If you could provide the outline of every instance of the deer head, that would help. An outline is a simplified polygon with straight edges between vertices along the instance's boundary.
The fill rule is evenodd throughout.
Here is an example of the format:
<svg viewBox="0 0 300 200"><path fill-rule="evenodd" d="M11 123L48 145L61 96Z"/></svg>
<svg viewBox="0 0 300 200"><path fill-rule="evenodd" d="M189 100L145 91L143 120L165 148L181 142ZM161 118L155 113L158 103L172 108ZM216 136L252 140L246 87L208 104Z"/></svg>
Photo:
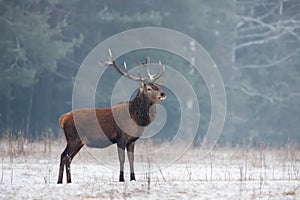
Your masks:
<svg viewBox="0 0 300 200"><path fill-rule="evenodd" d="M165 93L160 89L161 83L155 83L155 81L161 77L165 71L165 66L161 64L159 60L158 64L160 67L159 72L155 74L151 74L149 67L150 62L150 58L148 57L147 57L145 62L143 63L138 63L141 67L141 68L145 69L147 73L147 77L142 77L140 73L138 72L139 77L134 76L129 73L126 62L123 63L124 69L124 70L121 69L117 63L113 58L112 53L110 49L108 49L109 59L109 60L104 63L98 62L100 66L113 66L121 75L126 77L130 79L131 80L140 82L139 92L138 95L143 95L152 103L150 104L154 104L160 100L162 100L166 99Z"/></svg>

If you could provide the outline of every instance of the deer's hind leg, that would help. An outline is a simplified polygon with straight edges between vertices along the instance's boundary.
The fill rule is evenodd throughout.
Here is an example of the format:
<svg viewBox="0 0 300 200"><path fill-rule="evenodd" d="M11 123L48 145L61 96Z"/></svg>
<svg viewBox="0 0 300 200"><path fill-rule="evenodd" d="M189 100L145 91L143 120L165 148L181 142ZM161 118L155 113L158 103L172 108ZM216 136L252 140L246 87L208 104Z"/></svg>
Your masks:
<svg viewBox="0 0 300 200"><path fill-rule="evenodd" d="M56 183L61 184L63 180L63 176L64 168L67 162L69 153L69 146L68 144L63 152L62 152L60 160L59 173L58 178L58 182Z"/></svg>
<svg viewBox="0 0 300 200"><path fill-rule="evenodd" d="M70 148L69 154L67 156L66 165L66 169L67 183L71 183L71 168L70 166L72 161L75 156L80 150L84 145L83 144L80 139L80 141L77 142L76 145L72 146L72 148Z"/></svg>
<svg viewBox="0 0 300 200"><path fill-rule="evenodd" d="M71 176L70 167L72 160L74 157L80 150L84 145L80 139L79 137L77 138L71 142L72 141L68 140L67 139L68 143L64 151L62 152L60 162L59 170L58 181L57 183L60 184L63 182L63 177L64 167L66 167L66 169L67 183L71 183Z"/></svg>

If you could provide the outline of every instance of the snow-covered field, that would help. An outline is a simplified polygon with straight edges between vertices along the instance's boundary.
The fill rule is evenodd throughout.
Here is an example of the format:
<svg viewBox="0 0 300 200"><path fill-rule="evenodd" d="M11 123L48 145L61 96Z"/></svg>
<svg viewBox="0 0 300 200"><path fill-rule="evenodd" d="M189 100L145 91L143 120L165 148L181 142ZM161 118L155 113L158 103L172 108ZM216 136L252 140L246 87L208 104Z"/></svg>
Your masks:
<svg viewBox="0 0 300 200"><path fill-rule="evenodd" d="M118 182L118 165L116 146L102 150L96 149L83 148L73 161L71 166L72 178L72 184L66 184L64 179L64 184L56 184L60 154L64 148L64 141L32 143L27 142L20 144L2 140L0 144L0 157L1 161L0 174L0 199L300 199L300 150L292 146L286 146L286 148L273 150L269 149L256 150L252 149L236 149L216 148L204 159L199 159L199 150L194 148L188 150L173 164L168 159L171 154L162 150L154 157L149 156L146 151L150 152L157 148L141 144L136 147L137 155L135 160L136 176L137 181L129 182L129 173L125 173L125 183ZM174 146L173 151L180 151L179 146ZM128 163L126 158L125 169L128 170Z"/></svg>

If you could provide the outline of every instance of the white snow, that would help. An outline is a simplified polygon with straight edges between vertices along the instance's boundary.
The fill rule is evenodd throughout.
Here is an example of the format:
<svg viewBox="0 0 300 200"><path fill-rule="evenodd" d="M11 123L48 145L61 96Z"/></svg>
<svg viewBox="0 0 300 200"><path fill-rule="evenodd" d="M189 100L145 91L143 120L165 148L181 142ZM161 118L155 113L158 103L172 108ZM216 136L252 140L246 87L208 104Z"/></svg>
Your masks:
<svg viewBox="0 0 300 200"><path fill-rule="evenodd" d="M150 149L156 149L154 145L150 146L141 144L136 147L137 155L135 161L136 175L137 181L129 182L129 174L125 173L125 183L118 182L118 165L116 146L105 149L95 149L83 148L74 159L71 166L72 178L72 184L65 184L65 173L63 184L56 184L60 155L64 148L65 142L59 141L48 143L25 143L24 152L18 152L17 144L9 145L3 140L0 144L1 165L0 170L0 199L300 199L300 152L297 148L289 147L277 150L267 149L260 150L244 149L230 149L224 148L216 149L207 157L203 159L198 159L199 151L195 148L189 150L179 159L174 163L163 163L166 155L171 156L170 152L160 151L157 157L149 158L147 153L143 154L141 152L146 152ZM126 173L130 167L126 158L125 167ZM180 151L177 145L173 151Z"/></svg>

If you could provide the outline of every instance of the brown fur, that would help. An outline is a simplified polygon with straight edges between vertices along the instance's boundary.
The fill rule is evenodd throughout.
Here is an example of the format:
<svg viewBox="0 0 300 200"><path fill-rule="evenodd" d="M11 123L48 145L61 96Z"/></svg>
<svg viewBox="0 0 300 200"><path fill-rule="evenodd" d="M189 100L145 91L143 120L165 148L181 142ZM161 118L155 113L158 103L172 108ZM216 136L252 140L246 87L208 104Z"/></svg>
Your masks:
<svg viewBox="0 0 300 200"><path fill-rule="evenodd" d="M155 103L160 100L165 98L164 93L159 89L159 85L154 83L142 83L139 89L137 96L131 101L118 104L110 108L85 108L72 111L65 114L60 117L59 122L60 126L63 130L67 141L67 145L61 156L58 180L58 183L62 183L64 166L66 166L67 183L71 182L70 164L75 155L79 152L81 148L85 145L96 148L104 148L117 142L120 165L120 172L119 181L124 181L124 172L125 149L126 147L130 166L130 171L131 173L130 180L135 180L133 165L134 155L134 149L135 141L143 134L145 127L151 123L155 116Z"/></svg>

